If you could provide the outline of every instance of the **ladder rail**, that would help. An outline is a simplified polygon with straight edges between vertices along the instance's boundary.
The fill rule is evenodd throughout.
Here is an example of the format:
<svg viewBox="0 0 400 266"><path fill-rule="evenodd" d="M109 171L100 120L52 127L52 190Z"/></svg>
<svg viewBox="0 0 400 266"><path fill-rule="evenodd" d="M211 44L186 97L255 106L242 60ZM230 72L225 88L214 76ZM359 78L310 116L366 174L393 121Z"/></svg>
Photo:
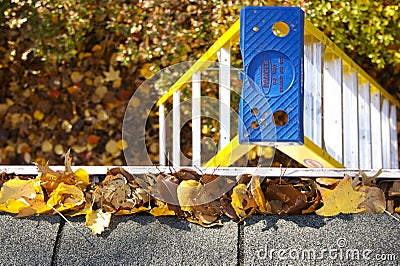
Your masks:
<svg viewBox="0 0 400 266"><path fill-rule="evenodd" d="M192 169L203 174L213 174L227 176L237 176L241 174L246 173L268 177L280 177L283 171L279 168L240 167L221 167L216 169L212 169L205 167L198 168L194 167L185 167L185 169ZM289 168L285 170L285 177L294 178L300 178L304 177L315 178L323 177L338 178L343 178L344 174L347 174L353 177L360 174L360 169L322 168ZM30 165L0 165L0 173L13 174L21 176L34 176L38 174L38 170L36 166ZM132 174L147 174L152 173L156 174L162 172L167 173L178 170L167 166L160 166L156 167L152 166L115 166L116 167L120 167ZM89 175L94 175L105 176L108 170L114 166L72 166L71 168L73 172L81 168L85 169ZM400 180L399 169L383 169L377 178L380 179L389 179ZM61 171L65 170L65 166L61 165L50 166L50 168L55 171ZM378 171L368 169L363 171L366 175L371 177L375 175Z"/></svg>
<svg viewBox="0 0 400 266"><path fill-rule="evenodd" d="M230 112L230 90L231 92L230 83L230 67L231 63L230 54L230 44L226 44L219 50L219 101L219 123L220 129L219 131L220 135L218 151L225 147L229 143L231 139L230 134Z"/></svg>
<svg viewBox="0 0 400 266"><path fill-rule="evenodd" d="M379 169L383 167L382 160L382 140L381 121L381 117L380 113L381 111L380 107L381 101L381 95L379 91L372 87L371 104L371 135L372 157L372 169Z"/></svg>
<svg viewBox="0 0 400 266"><path fill-rule="evenodd" d="M391 168L398 168L399 166L398 153L398 140L397 119L397 109L395 105L391 105L390 112L390 137L391 143L390 141L391 149Z"/></svg>
<svg viewBox="0 0 400 266"><path fill-rule="evenodd" d="M193 74L192 80L192 166L201 167L201 73L198 71Z"/></svg>
<svg viewBox="0 0 400 266"><path fill-rule="evenodd" d="M368 169L372 168L372 158L371 135L371 120L370 97L370 88L369 83L361 79L358 88L359 89L358 98L359 130L359 155L360 159L359 166L362 169Z"/></svg>
<svg viewBox="0 0 400 266"><path fill-rule="evenodd" d="M347 167L351 168L355 168L359 167L359 161L364 159L359 156L359 131L358 127L361 120L359 120L358 107L358 86L357 73L353 71L350 67L345 65L343 73L343 141L343 164Z"/></svg>

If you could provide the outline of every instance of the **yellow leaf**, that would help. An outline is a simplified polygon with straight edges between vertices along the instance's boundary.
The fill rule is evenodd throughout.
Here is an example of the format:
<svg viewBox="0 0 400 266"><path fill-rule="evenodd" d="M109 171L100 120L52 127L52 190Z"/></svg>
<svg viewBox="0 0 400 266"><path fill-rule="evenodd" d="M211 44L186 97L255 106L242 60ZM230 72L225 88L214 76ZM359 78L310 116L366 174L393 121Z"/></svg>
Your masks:
<svg viewBox="0 0 400 266"><path fill-rule="evenodd" d="M102 50L102 47L98 44L94 45L92 48L92 52L97 52Z"/></svg>
<svg viewBox="0 0 400 266"><path fill-rule="evenodd" d="M41 148L43 152L51 152L53 148L53 146L51 142L47 140L45 140L42 144Z"/></svg>
<svg viewBox="0 0 400 266"><path fill-rule="evenodd" d="M115 70L110 64L109 71L110 72L103 72L103 73L105 77L105 81L114 81L122 79L120 77L120 72L119 70Z"/></svg>
<svg viewBox="0 0 400 266"><path fill-rule="evenodd" d="M275 153L275 148L268 146L262 148L264 148L264 150L263 154L264 158L269 159L273 158L273 157Z"/></svg>
<svg viewBox="0 0 400 266"><path fill-rule="evenodd" d="M128 147L128 143L124 140L120 139L118 142L118 149L120 150L124 150Z"/></svg>
<svg viewBox="0 0 400 266"><path fill-rule="evenodd" d="M122 83L121 79L116 79L118 80L114 80L112 86L113 89L117 89L117 88L121 87Z"/></svg>
<svg viewBox="0 0 400 266"><path fill-rule="evenodd" d="M184 47L187 52L192 52L191 46L186 43L184 43Z"/></svg>
<svg viewBox="0 0 400 266"><path fill-rule="evenodd" d="M118 142L112 139L110 139L105 146L105 149L107 152L112 154L118 151Z"/></svg>
<svg viewBox="0 0 400 266"><path fill-rule="evenodd" d="M184 180L178 185L177 190L177 194L178 200L182 210L185 211L190 211L192 210L192 206L194 206L195 199L199 192L200 188L202 185L198 181L194 180Z"/></svg>
<svg viewBox="0 0 400 266"><path fill-rule="evenodd" d="M100 234L109 226L111 219L112 214L107 212L105 213L100 209L99 209L95 211L92 210L87 212L85 225L89 228L91 229L93 234Z"/></svg>
<svg viewBox="0 0 400 266"><path fill-rule="evenodd" d="M149 78L155 73L154 68L152 63L148 63L144 64L140 70L141 75L145 78L147 79Z"/></svg>
<svg viewBox="0 0 400 266"><path fill-rule="evenodd" d="M189 222L198 224L204 227L211 227L217 225L222 226L223 224L221 220L218 220L212 223L208 224L204 223L200 220L190 217L185 218L189 221Z"/></svg>
<svg viewBox="0 0 400 266"><path fill-rule="evenodd" d="M17 213L24 208L30 205L25 198L29 199L33 199L37 197L43 197L43 192L41 188L39 179L29 180L22 180L17 177L4 183L0 191L0 210L3 211L13 213Z"/></svg>
<svg viewBox="0 0 400 266"><path fill-rule="evenodd" d="M34 118L39 121L43 120L45 115L40 110L36 110L33 115Z"/></svg>
<svg viewBox="0 0 400 266"><path fill-rule="evenodd" d="M72 82L75 83L79 83L84 77L84 75L79 72L75 71L76 72L72 72L70 77L71 77Z"/></svg>
<svg viewBox="0 0 400 266"><path fill-rule="evenodd" d="M74 178L76 181L78 186L83 190L89 185L89 175L85 169L79 168L74 173Z"/></svg>
<svg viewBox="0 0 400 266"><path fill-rule="evenodd" d="M251 187L251 193L255 201L256 202L260 212L262 213L266 213L267 211L265 207L266 202L265 201L265 197L263 192L261 188L260 181L260 176L252 176L252 178L250 182Z"/></svg>
<svg viewBox="0 0 400 266"><path fill-rule="evenodd" d="M85 202L83 193L81 189L76 186L72 185L68 185L64 183L60 183L54 191L50 195L47 201L47 205L42 208L43 209L38 210L38 213L43 213L52 210L52 207L56 208L59 212L72 209L81 205Z"/></svg>
<svg viewBox="0 0 400 266"><path fill-rule="evenodd" d="M244 184L239 184L234 187L231 198L232 198L232 202L231 204L235 211L238 217L242 219L252 214L255 210L257 206L257 205L254 199L249 197L247 189L247 186ZM250 210L249 214L245 212L250 209Z"/></svg>
<svg viewBox="0 0 400 266"><path fill-rule="evenodd" d="M134 214L136 213L149 211L149 208L144 206L139 206L141 207L135 207L131 209L127 210L128 209L122 209L118 211L115 213L113 214L117 216L123 215L127 215Z"/></svg>
<svg viewBox="0 0 400 266"><path fill-rule="evenodd" d="M328 189L318 186L318 190L320 191L322 197L323 205L320 209L316 210L316 214L324 216L333 216L341 213L346 214L363 212L364 208L359 208L359 205L365 200L366 194L365 192L361 192L355 191L352 187L352 181L350 176L346 175L338 184L333 190Z"/></svg>
<svg viewBox="0 0 400 266"><path fill-rule="evenodd" d="M165 203L159 202L159 206L160 205L162 206L153 207L149 213L156 217L161 216L168 216L175 215L175 212L169 209L168 210L168 205Z"/></svg>
<svg viewBox="0 0 400 266"><path fill-rule="evenodd" d="M316 182L322 185L329 186L331 186L336 184L341 180L337 178L316 178Z"/></svg>
<svg viewBox="0 0 400 266"><path fill-rule="evenodd" d="M26 201L20 200L10 199L5 202L6 203L0 204L0 211L11 213L18 213L27 207L29 207L29 205Z"/></svg>
<svg viewBox="0 0 400 266"><path fill-rule="evenodd" d="M250 150L247 154L247 158L250 160L255 160L257 157L257 153L255 149Z"/></svg>
<svg viewBox="0 0 400 266"><path fill-rule="evenodd" d="M107 94L108 90L109 89L105 86L102 85L100 86L95 90L95 94L101 99L103 99L103 97Z"/></svg>

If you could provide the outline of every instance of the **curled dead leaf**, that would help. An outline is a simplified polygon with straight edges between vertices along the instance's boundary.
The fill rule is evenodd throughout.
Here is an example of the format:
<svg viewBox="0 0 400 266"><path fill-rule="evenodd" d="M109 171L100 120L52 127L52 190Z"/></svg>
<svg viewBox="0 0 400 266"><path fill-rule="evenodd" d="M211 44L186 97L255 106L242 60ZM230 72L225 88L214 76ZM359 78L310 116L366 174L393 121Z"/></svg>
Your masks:
<svg viewBox="0 0 400 266"><path fill-rule="evenodd" d="M359 206L360 209L365 209L359 213L382 213L385 211L386 207L386 201L384 193L380 188L376 187L365 186L361 186L357 191L366 193L365 199Z"/></svg>
<svg viewBox="0 0 400 266"><path fill-rule="evenodd" d="M396 196L400 196L400 181L395 181L390 189L388 193L388 195L392 197Z"/></svg>
<svg viewBox="0 0 400 266"><path fill-rule="evenodd" d="M115 176L111 175L107 175L106 177L93 193L94 202L97 206L97 207L107 211L108 212L116 212L126 204L128 199L131 198L132 194L131 189L127 182L126 178L122 174L118 174ZM132 207L135 205L133 201L132 204L128 204L127 208Z"/></svg>
<svg viewBox="0 0 400 266"><path fill-rule="evenodd" d="M247 190L247 186L244 184L238 184L233 188L232 197L231 195L232 201L232 207L233 207L235 211L237 216L242 220L254 213L257 207L255 200L251 197L251 193Z"/></svg>
<svg viewBox="0 0 400 266"><path fill-rule="evenodd" d="M207 224L205 223L201 220L196 219L191 217L188 217L186 218L189 222L198 224L204 227L205 227L222 226L223 224L221 220L217 220L214 222Z"/></svg>
<svg viewBox="0 0 400 266"><path fill-rule="evenodd" d="M152 208L150 211L150 215L151 213L154 217L163 216L168 216L175 215L175 213L174 211L169 209L167 204L161 201L157 200L156 199L156 204L157 206Z"/></svg>
<svg viewBox="0 0 400 266"><path fill-rule="evenodd" d="M267 182L268 185L266 191L266 200L268 203L267 207L267 211L270 212L280 214L296 214L301 213L301 210L307 206L307 199L306 195L302 193L291 184L286 183L282 180L276 179L278 180L272 180Z"/></svg>
<svg viewBox="0 0 400 266"><path fill-rule="evenodd" d="M261 185L260 176L257 175L253 175L251 181L250 180L250 185L251 193L257 204L259 212L262 213L267 213L265 198L264 194L261 188Z"/></svg>

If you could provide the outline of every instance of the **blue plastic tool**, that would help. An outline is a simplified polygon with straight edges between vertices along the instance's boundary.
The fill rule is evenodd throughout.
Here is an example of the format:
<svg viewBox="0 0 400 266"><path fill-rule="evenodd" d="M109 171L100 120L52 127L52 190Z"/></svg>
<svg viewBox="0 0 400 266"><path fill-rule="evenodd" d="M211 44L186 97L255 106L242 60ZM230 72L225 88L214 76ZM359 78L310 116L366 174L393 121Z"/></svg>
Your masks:
<svg viewBox="0 0 400 266"><path fill-rule="evenodd" d="M240 44L244 67L242 91L239 108L239 143L249 143L261 145L304 144L303 119L303 72L304 26L304 13L299 7L254 7L250 6L242 8L240 16Z"/></svg>

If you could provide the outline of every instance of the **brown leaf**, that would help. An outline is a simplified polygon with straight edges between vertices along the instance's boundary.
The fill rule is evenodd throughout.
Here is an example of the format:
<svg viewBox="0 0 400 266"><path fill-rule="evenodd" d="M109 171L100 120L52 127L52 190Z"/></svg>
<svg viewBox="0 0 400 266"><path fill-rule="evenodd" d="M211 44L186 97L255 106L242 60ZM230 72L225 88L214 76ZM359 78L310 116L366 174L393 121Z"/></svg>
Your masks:
<svg viewBox="0 0 400 266"><path fill-rule="evenodd" d="M99 208L103 208L108 212L114 212L123 207L126 203L129 198L131 198L131 189L127 182L126 178L120 174L115 175L117 176L108 175L103 181L96 189L93 193L94 203L96 203ZM124 207L133 207L135 204L130 204Z"/></svg>
<svg viewBox="0 0 400 266"><path fill-rule="evenodd" d="M400 181L395 181L393 184L393 185L390 189L388 193L388 195L392 197L396 196L400 196Z"/></svg>
<svg viewBox="0 0 400 266"><path fill-rule="evenodd" d="M154 189L156 193L154 195L163 201L173 205L179 205L179 202L177 193L177 189L179 184L179 180L174 176L170 174L159 174L156 179L156 184Z"/></svg>
<svg viewBox="0 0 400 266"><path fill-rule="evenodd" d="M135 183L135 178L131 173L127 172L124 168L120 167L113 167L115 168L108 169L108 173L106 174L114 175L114 176L118 174L122 174L126 179L129 183Z"/></svg>
<svg viewBox="0 0 400 266"><path fill-rule="evenodd" d="M219 177L219 175L211 174L203 174L200 178L200 182L204 184L210 183L211 182L215 180Z"/></svg>
<svg viewBox="0 0 400 266"><path fill-rule="evenodd" d="M288 209L282 212L278 212L278 214L283 214L281 213L288 214L301 214L303 209L307 206L307 202L301 197L298 197L296 200L295 204L290 206L289 207Z"/></svg>
<svg viewBox="0 0 400 266"><path fill-rule="evenodd" d="M252 175L248 174L242 174L236 177L236 179L238 184L248 184L250 181L252 177Z"/></svg>
<svg viewBox="0 0 400 266"><path fill-rule="evenodd" d="M320 194L321 193L316 193L316 197L312 202L308 202L311 203L308 208L302 210L302 214L309 214L315 212L316 209L318 208L322 198Z"/></svg>
<svg viewBox="0 0 400 266"><path fill-rule="evenodd" d="M376 186L377 177L382 173L382 169L380 169L376 174L371 177L367 176L361 169L360 172L360 173L362 177L362 185L367 186Z"/></svg>
<svg viewBox="0 0 400 266"><path fill-rule="evenodd" d="M382 213L385 211L386 207L386 202L384 193L380 188L376 187L363 186L358 189L358 191L366 193L365 199L359 206L360 209L366 209L359 213Z"/></svg>
<svg viewBox="0 0 400 266"><path fill-rule="evenodd" d="M234 179L231 178L226 176L219 176L212 181L208 183L207 183L200 187L198 195L196 197L196 203L199 204L204 204L215 200L220 198L220 197L226 193L231 190L235 183Z"/></svg>
<svg viewBox="0 0 400 266"><path fill-rule="evenodd" d="M190 169L183 168L173 173L172 175L179 179L180 181L185 180L195 180L199 181L200 179L200 175L195 171L191 169Z"/></svg>
<svg viewBox="0 0 400 266"><path fill-rule="evenodd" d="M231 204L231 200L225 195L223 195L220 199L220 207L223 213L228 217L236 221L239 221L240 219L237 215L234 208L233 208Z"/></svg>
<svg viewBox="0 0 400 266"><path fill-rule="evenodd" d="M44 174L44 175L48 174L55 177L56 178L60 177L62 174L62 173L54 171L49 167L48 162L44 165L39 164L35 162L35 166L38 168L38 172Z"/></svg>
<svg viewBox="0 0 400 266"><path fill-rule="evenodd" d="M204 224L210 224L215 222L222 214L222 212L220 208L220 202L216 200L205 204L194 206L193 209L194 216Z"/></svg>
<svg viewBox="0 0 400 266"><path fill-rule="evenodd" d="M37 210L31 207L26 207L28 208L25 208L19 212L16 216L13 217L15 218L21 218L34 216L37 212Z"/></svg>
<svg viewBox="0 0 400 266"><path fill-rule="evenodd" d="M269 203L267 206L267 211L272 211L272 213L282 214L287 213L301 213L301 209L306 207L308 202L306 195L297 190L293 185L289 184L282 180L276 179L278 180L267 180L267 187L265 195L265 200Z"/></svg>

